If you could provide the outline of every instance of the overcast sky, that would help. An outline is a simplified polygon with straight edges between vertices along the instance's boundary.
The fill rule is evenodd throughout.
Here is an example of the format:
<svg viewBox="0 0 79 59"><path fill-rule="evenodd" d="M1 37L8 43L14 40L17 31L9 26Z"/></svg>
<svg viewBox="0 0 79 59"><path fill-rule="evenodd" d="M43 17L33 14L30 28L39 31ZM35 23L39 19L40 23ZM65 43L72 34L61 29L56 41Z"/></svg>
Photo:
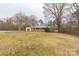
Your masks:
<svg viewBox="0 0 79 59"><path fill-rule="evenodd" d="M3 18L12 16L16 13L18 12L22 12L26 14L27 15L35 15L37 17L41 19L42 18L43 20L43 12L42 14L43 10L43 7L42 9L43 3L0 3L0 18Z"/></svg>

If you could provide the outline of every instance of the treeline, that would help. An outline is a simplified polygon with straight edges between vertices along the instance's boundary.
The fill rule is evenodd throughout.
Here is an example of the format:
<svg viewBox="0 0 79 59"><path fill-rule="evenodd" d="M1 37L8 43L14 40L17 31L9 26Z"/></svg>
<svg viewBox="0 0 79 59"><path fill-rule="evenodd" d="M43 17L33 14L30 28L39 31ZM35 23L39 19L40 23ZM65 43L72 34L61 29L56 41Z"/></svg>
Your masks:
<svg viewBox="0 0 79 59"><path fill-rule="evenodd" d="M59 31L57 32L62 32L66 33L75 34L79 35L79 3L45 3L43 9L44 7L44 14L47 20L48 20L48 24L51 28L51 31L53 31L57 29Z"/></svg>
<svg viewBox="0 0 79 59"><path fill-rule="evenodd" d="M14 16L0 20L0 30L25 30L26 26L33 26L37 25L37 21L35 16L34 15L28 16L27 17L24 13L20 12L18 14L17 12Z"/></svg>

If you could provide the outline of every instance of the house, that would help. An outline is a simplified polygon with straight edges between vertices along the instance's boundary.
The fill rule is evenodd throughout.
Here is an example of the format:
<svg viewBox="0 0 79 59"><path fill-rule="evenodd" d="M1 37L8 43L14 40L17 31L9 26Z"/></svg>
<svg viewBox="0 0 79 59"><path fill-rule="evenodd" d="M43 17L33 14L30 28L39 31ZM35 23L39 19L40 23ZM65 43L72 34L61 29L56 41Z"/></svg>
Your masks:
<svg viewBox="0 0 79 59"><path fill-rule="evenodd" d="M51 28L47 26L28 26L27 28L26 26L26 31L31 31L40 32L44 32L45 30L45 28Z"/></svg>
<svg viewBox="0 0 79 59"><path fill-rule="evenodd" d="M46 28L51 28L47 26L34 26L33 28L32 26L32 31L40 32L44 32Z"/></svg>
<svg viewBox="0 0 79 59"><path fill-rule="evenodd" d="M30 25L26 26L26 31L31 31L40 32L44 32L46 28L51 28L44 23L42 22L44 21L40 20L39 19L38 24L34 25L32 25L28 26Z"/></svg>

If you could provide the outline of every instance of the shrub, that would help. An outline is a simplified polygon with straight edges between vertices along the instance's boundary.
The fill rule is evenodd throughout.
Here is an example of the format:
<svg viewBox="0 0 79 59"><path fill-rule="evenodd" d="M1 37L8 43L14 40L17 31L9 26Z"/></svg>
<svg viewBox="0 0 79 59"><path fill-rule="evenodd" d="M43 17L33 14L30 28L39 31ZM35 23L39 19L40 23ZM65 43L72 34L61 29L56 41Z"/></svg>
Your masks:
<svg viewBox="0 0 79 59"><path fill-rule="evenodd" d="M50 32L50 29L49 28L45 28L45 32Z"/></svg>

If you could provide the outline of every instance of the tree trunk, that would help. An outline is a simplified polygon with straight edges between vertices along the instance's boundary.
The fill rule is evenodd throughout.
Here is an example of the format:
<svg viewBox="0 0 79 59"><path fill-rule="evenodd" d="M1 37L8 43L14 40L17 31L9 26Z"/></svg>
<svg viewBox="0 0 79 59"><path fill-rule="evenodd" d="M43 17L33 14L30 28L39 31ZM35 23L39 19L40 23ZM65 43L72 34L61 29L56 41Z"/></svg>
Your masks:
<svg viewBox="0 0 79 59"><path fill-rule="evenodd" d="M61 32L61 27L60 29L61 25L61 19L58 19L61 17L58 17L57 22L57 26L58 32Z"/></svg>
<svg viewBox="0 0 79 59"><path fill-rule="evenodd" d="M58 30L58 32L61 32L60 28L60 24L57 24Z"/></svg>
<svg viewBox="0 0 79 59"><path fill-rule="evenodd" d="M78 31L77 29L79 35L79 20L78 22Z"/></svg>
<svg viewBox="0 0 79 59"><path fill-rule="evenodd" d="M18 31L21 31L21 27L22 26L18 25Z"/></svg>

